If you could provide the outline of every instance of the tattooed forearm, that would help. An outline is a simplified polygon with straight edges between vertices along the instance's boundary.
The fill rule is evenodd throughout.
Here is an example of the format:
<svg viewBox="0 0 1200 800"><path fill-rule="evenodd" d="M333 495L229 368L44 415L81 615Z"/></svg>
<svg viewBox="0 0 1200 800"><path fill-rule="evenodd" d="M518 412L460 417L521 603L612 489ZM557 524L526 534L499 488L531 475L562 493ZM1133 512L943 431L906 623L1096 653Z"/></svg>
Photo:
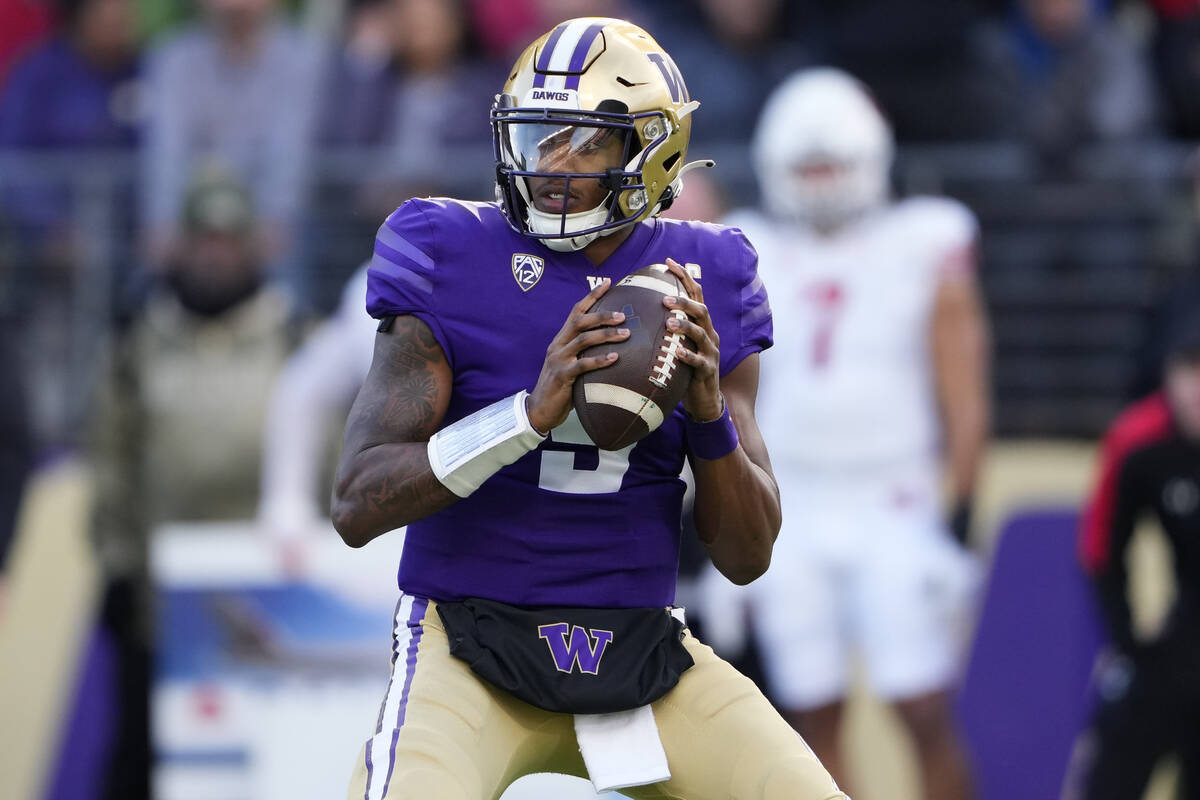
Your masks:
<svg viewBox="0 0 1200 800"><path fill-rule="evenodd" d="M448 506L457 498L434 477L429 467L425 444L440 425L448 404L452 380L446 358L428 326L414 317L397 317L391 331L378 335L372 368L349 415L332 505L335 526L349 544L360 545L383 532L394 529Z"/></svg>
<svg viewBox="0 0 1200 800"><path fill-rule="evenodd" d="M424 443L404 443L377 446L359 454L347 469L344 459L335 487L332 508L334 526L349 545L360 546L381 534L401 527L444 508L458 499L431 473Z"/></svg>
<svg viewBox="0 0 1200 800"><path fill-rule="evenodd" d="M389 474L385 474L376 487L369 487L363 491L363 502L372 514L388 514L430 506L429 501L444 499L446 503L437 503L438 507L444 507L456 498L426 469L423 459L419 458L409 460L402 457L396 461L410 460L409 464L398 464ZM418 456L423 455L423 451L417 451Z"/></svg>

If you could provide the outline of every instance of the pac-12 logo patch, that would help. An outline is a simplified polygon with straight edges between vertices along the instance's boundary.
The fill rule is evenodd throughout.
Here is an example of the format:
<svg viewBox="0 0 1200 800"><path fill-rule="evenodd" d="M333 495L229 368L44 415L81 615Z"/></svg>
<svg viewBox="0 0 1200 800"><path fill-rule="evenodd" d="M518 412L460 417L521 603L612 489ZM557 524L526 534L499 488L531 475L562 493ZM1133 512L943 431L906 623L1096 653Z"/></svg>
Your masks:
<svg viewBox="0 0 1200 800"><path fill-rule="evenodd" d="M544 260L538 256L522 253L514 253L512 257L512 269L514 277L522 290L527 291L539 281L544 271Z"/></svg>

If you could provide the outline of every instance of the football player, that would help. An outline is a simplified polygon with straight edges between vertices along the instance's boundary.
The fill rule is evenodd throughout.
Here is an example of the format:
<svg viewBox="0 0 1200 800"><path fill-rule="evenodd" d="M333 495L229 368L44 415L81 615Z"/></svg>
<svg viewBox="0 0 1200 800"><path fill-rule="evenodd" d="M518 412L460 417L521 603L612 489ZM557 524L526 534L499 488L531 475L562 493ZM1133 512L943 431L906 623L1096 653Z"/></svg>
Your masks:
<svg viewBox="0 0 1200 800"><path fill-rule="evenodd" d="M837 747L851 651L861 655L872 690L892 703L914 738L929 799L956 800L969 794L968 772L951 718L947 689L955 678L958 650L954 623L972 584L971 560L962 545L989 421L986 333L974 272L976 224L970 212L954 201L932 198L888 199L893 135L869 95L855 79L831 68L798 72L778 88L764 108L752 148L765 208L730 216L759 247L760 273L777 307L789 309L775 318L776 349L764 361L758 415L771 450L786 514L771 570L752 590L754 630L763 646L764 666L772 696L841 783L843 766ZM943 514L943 477L950 497Z"/></svg>
<svg viewBox="0 0 1200 800"><path fill-rule="evenodd" d="M1200 796L1200 630L1200 484L1200 307L1180 306L1181 312L1167 327L1163 389L1131 407L1117 419L1105 437L1098 479L1081 524L1080 555L1096 590L1111 639L1110 651L1097 663L1096 678L1099 700L1091 725L1076 744L1063 800L1133 800L1143 796L1157 762L1168 753L1178 756L1183 787L1177 796L1193 800ZM1129 597L1130 581L1126 559L1138 522L1146 516L1155 517L1171 550L1175 593L1161 630L1150 639L1136 634Z"/></svg>
<svg viewBox="0 0 1200 800"><path fill-rule="evenodd" d="M352 547L407 524L392 652L393 671L378 718L352 778L349 798L494 799L518 776L543 770L590 777L597 790L620 788L633 798L844 799L822 765L756 688L687 631L673 605L685 458L696 474L696 527L718 569L738 584L753 581L767 568L780 519L778 494L754 414L759 352L771 343L771 316L750 243L735 229L656 218L681 190L693 111L697 108L671 58L641 28L617 19L583 18L562 23L531 44L518 60L492 109L498 203L410 199L380 226L368 275L367 310L380 320L372 367L350 413L332 503L334 525ZM662 311L685 311L672 328L692 339L697 351L679 357L695 371L684 400L651 435L620 451L600 451L587 437L572 409L572 383L583 373L615 362L613 353L579 357L591 345L624 341L642 320L588 311L614 281L655 263L667 263L687 288L687 297L664 298Z"/></svg>

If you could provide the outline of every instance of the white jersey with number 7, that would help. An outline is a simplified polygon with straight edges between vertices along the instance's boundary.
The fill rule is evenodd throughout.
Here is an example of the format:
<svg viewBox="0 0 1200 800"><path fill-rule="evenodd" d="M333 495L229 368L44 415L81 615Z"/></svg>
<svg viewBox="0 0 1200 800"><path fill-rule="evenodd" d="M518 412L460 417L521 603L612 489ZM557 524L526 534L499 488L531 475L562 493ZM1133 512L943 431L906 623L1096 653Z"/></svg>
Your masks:
<svg viewBox="0 0 1200 800"><path fill-rule="evenodd" d="M857 220L831 236L818 235L806 227L774 221L756 212L737 212L724 222L742 228L759 252L759 269L774 312L775 348L762 355L758 415L775 467L867 469L936 456L940 432L930 344L932 308L939 284L946 275L971 267L978 225L970 211L956 201L920 196L888 205Z"/></svg>

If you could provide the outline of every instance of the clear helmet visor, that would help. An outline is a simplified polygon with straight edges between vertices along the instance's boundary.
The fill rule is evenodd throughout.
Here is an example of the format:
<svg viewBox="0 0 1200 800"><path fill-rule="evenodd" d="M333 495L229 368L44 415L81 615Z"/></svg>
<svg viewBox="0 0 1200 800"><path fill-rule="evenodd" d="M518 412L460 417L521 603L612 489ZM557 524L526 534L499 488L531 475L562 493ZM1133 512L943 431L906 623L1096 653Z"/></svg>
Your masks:
<svg viewBox="0 0 1200 800"><path fill-rule="evenodd" d="M562 124L554 122L526 121L519 119L504 120L502 141L504 158L513 169L531 172L569 174L604 174L606 169L625 165L628 129L600 123Z"/></svg>

